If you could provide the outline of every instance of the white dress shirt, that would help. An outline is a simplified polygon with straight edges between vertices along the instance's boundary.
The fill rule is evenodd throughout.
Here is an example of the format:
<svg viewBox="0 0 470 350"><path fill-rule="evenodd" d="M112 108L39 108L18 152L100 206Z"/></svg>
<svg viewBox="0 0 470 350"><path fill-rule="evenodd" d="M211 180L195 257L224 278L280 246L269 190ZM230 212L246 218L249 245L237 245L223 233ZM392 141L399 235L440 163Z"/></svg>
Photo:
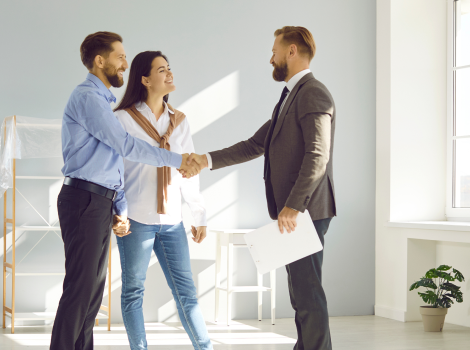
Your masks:
<svg viewBox="0 0 470 350"><path fill-rule="evenodd" d="M286 84L286 86L289 91L286 95L283 101L280 109L279 114L280 115L290 93L300 80L307 74L311 72L310 69L306 69L299 72L292 77ZM212 170L212 161L211 157L209 153L206 153L206 155L208 163L208 168Z"/></svg>
<svg viewBox="0 0 470 350"><path fill-rule="evenodd" d="M157 214L157 168L146 164L133 162L124 158L124 190L128 205L128 218L144 224L154 225L158 224L173 225L182 221L182 207L181 194L189 206L196 226L207 226L206 213L203 196L200 192L199 179L198 175L188 179L183 178L175 168L171 168L171 183L168 187L167 214ZM185 118L179 126L175 128L169 139L170 150L180 154L187 153L194 153L194 147L187 118ZM126 131L131 135L147 142L153 146L160 147L159 143L149 136L125 110L119 110L114 113ZM163 113L157 121L155 116L145 102L140 102L135 105L138 111L149 120L161 136L165 135L170 123L169 113L173 113L165 102L165 108Z"/></svg>

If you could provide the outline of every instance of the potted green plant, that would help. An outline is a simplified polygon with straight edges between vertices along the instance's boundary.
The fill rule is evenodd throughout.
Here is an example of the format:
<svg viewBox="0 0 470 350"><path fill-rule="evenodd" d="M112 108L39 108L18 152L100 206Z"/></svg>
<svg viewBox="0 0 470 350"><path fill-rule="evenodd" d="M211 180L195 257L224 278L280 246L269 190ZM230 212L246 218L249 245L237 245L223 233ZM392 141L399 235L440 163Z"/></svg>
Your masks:
<svg viewBox="0 0 470 350"><path fill-rule="evenodd" d="M423 287L427 289L425 292L418 292L423 301L432 306L421 306L420 311L423 320L424 330L430 332L437 332L442 331L447 310L454 303L453 299L459 303L463 302L463 296L460 287L451 282L457 281L461 282L464 281L464 276L457 270L447 265L442 265L437 268L430 269L420 280L411 285L410 291ZM448 271L452 269L452 272Z"/></svg>

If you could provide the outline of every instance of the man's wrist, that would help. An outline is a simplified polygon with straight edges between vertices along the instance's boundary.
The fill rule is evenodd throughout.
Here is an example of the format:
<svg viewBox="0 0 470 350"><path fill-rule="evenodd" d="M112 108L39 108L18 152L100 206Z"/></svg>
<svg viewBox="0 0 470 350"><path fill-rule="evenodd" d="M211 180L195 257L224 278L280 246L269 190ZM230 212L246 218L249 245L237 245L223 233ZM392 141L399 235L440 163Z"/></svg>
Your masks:
<svg viewBox="0 0 470 350"><path fill-rule="evenodd" d="M182 165L183 160L183 156L180 154L174 152L170 152L171 156L170 157L169 164L165 165L167 166L175 168L180 168L183 164Z"/></svg>
<svg viewBox="0 0 470 350"><path fill-rule="evenodd" d="M118 217L123 217L127 218L128 214L128 212L127 207L123 207L125 208L116 208L115 211L115 215L120 216Z"/></svg>
<svg viewBox="0 0 470 350"><path fill-rule="evenodd" d="M122 222L127 222L128 220L128 219L127 215L122 215L116 214L115 217L117 220L115 221Z"/></svg>
<svg viewBox="0 0 470 350"><path fill-rule="evenodd" d="M297 212L299 212L299 210L286 206L286 208L293 210Z"/></svg>

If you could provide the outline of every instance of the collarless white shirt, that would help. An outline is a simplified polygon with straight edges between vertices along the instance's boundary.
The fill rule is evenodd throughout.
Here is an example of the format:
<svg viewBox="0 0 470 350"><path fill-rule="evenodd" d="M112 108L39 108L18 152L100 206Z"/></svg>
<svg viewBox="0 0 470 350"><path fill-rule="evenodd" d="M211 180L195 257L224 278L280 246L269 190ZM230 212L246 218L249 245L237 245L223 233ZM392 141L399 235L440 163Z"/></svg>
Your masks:
<svg viewBox="0 0 470 350"><path fill-rule="evenodd" d="M286 84L288 91L283 101L280 109L279 114L281 113L288 98L290 93L301 79L306 75L312 71L310 69L306 69L299 72L292 77L291 78ZM212 159L209 153L205 153L208 163L208 168L212 170Z"/></svg>
<svg viewBox="0 0 470 350"><path fill-rule="evenodd" d="M128 205L128 217L140 223L152 225L162 224L167 225L173 225L182 221L182 206L181 195L190 208L196 226L207 226L206 211L203 197L200 191L199 179L198 175L188 179L183 178L175 168L171 168L171 183L168 188L167 214L157 214L157 167L141 163L132 162L124 158L124 190ZM186 117L179 126L175 128L169 139L170 150L179 154L195 152L188 121ZM137 110L155 127L161 137L165 134L170 124L170 113L174 114L165 102L164 111L158 120L144 101L135 105ZM119 110L114 113L126 131L131 135L141 139L156 147L160 147L159 143L149 136L125 110Z"/></svg>

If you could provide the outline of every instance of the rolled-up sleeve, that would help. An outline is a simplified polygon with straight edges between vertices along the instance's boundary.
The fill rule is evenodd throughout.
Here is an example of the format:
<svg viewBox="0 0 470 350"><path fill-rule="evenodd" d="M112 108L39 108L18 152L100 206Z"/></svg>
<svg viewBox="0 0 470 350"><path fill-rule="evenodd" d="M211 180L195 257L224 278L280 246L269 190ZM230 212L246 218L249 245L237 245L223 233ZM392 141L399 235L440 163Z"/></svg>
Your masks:
<svg viewBox="0 0 470 350"><path fill-rule="evenodd" d="M128 216L128 210L127 201L125 197L125 193L123 189L118 189L116 198L113 204L114 210L117 215L122 216Z"/></svg>

